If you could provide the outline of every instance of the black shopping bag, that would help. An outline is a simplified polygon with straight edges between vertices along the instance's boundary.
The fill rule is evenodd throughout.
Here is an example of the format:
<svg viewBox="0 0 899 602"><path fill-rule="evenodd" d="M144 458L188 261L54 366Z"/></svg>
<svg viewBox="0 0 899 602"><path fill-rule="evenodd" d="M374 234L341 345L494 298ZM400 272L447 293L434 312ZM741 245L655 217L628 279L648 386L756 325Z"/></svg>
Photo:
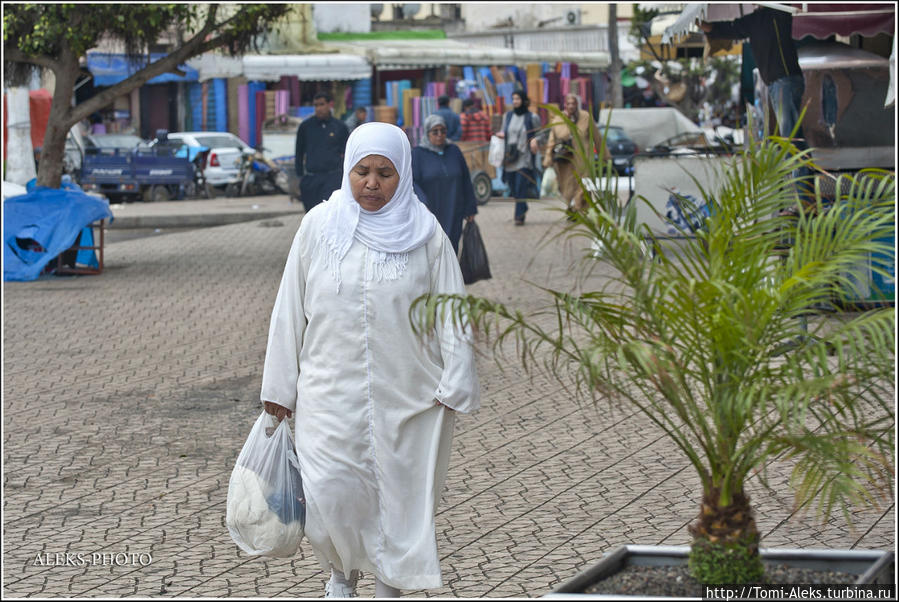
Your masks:
<svg viewBox="0 0 899 602"><path fill-rule="evenodd" d="M474 221L465 223L462 235L462 242L459 259L464 284L471 284L480 280L491 279L491 275L486 250L478 227Z"/></svg>

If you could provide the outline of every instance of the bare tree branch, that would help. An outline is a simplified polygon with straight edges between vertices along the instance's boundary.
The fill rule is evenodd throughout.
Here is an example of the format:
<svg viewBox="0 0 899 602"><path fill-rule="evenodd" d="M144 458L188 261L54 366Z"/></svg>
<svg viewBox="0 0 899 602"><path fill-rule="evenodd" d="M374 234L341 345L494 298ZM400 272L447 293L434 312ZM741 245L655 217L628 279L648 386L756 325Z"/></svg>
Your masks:
<svg viewBox="0 0 899 602"><path fill-rule="evenodd" d="M185 73L177 67L186 60L201 53L205 45L203 41L209 33L221 26L214 21L216 11L212 9L202 29L183 45L164 57L152 63L138 72L108 88L84 102L78 104L71 112L72 123L77 122L110 103L118 96L144 84L151 79L164 73L175 73L181 75Z"/></svg>
<svg viewBox="0 0 899 602"><path fill-rule="evenodd" d="M60 69L60 64L49 57L43 56L36 56L28 55L15 48L6 48L4 51L4 60L22 63L27 63L53 70L54 72Z"/></svg>

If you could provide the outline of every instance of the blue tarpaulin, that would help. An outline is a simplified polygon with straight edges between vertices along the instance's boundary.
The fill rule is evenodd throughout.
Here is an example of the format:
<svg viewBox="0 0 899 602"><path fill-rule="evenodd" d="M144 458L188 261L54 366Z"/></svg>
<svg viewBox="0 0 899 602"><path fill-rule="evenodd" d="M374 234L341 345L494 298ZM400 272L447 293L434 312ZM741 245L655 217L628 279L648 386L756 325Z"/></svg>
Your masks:
<svg viewBox="0 0 899 602"><path fill-rule="evenodd" d="M90 231L89 224L101 219L114 217L107 200L88 195L75 188L55 189L31 185L27 194L8 198L3 202L3 222L4 240L3 259L4 281L27 281L36 279L48 263L73 245L80 233L82 243L89 243ZM93 261L93 251L80 251L77 262L86 263Z"/></svg>
<svg viewBox="0 0 899 602"><path fill-rule="evenodd" d="M87 67L94 79L93 86L110 86L126 79L147 65L146 59L142 59L133 65L125 54L92 52L87 54ZM177 67L184 72L185 76L180 76L174 73L164 73L149 80L147 84L157 84L169 82L195 82L199 80L199 75L196 69L183 64ZM150 62L154 62L166 56L164 53L150 53Z"/></svg>

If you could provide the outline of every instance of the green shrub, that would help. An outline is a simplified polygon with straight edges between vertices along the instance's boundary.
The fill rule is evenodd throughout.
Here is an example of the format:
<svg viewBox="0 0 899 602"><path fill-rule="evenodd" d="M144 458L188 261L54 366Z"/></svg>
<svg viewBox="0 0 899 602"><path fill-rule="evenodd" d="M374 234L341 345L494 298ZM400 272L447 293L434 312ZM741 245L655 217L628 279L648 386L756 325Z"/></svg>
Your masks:
<svg viewBox="0 0 899 602"><path fill-rule="evenodd" d="M741 542L734 544L727 544L703 542L698 545L695 541L689 553L688 565L692 576L706 585L761 583L764 579L764 567L761 559L750 542Z"/></svg>

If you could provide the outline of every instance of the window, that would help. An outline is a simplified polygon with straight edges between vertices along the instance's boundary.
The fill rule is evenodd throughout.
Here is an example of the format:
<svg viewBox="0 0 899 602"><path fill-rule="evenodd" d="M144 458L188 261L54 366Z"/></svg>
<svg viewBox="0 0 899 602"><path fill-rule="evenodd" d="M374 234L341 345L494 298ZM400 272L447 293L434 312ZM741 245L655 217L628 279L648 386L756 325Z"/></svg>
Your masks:
<svg viewBox="0 0 899 602"><path fill-rule="evenodd" d="M244 144L238 137L218 134L220 135L203 136L195 135L194 137L200 145L212 148L228 147L243 148L247 146L245 142Z"/></svg>

